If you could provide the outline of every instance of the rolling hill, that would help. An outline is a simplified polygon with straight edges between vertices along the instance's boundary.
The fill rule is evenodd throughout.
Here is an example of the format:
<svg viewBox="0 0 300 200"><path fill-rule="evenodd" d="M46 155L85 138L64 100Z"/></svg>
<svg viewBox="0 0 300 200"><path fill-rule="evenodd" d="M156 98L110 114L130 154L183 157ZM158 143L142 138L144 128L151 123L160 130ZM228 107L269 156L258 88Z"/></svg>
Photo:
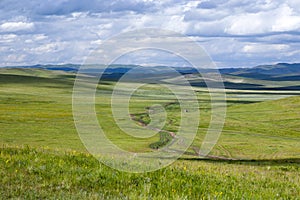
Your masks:
<svg viewBox="0 0 300 200"><path fill-rule="evenodd" d="M298 63L291 64L285 63L277 63L279 64L271 65L261 65L256 67L250 68L236 68L220 69L221 74L226 74L244 77L250 78L254 78L258 79L276 81L299 81L300 79L300 64Z"/></svg>

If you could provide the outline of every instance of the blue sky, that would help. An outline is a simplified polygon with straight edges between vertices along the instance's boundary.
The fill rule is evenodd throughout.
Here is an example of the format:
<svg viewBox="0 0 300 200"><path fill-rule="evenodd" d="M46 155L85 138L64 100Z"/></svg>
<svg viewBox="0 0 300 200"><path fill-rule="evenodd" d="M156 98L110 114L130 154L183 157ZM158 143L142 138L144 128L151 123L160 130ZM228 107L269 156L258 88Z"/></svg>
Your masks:
<svg viewBox="0 0 300 200"><path fill-rule="evenodd" d="M294 0L213 0L201 1L167 0L89 0L85 1L79 0L24 0L20 1L14 0L0 0L0 66L43 64L83 63L90 51L96 48L105 40L119 33L142 28L158 28L170 30L189 36L204 48L219 67L243 67L282 62L300 62L300 0ZM159 60L154 62L155 56L149 56L149 62L160 64ZM143 62L147 63L146 55L143 55ZM166 56L167 61L170 57Z"/></svg>

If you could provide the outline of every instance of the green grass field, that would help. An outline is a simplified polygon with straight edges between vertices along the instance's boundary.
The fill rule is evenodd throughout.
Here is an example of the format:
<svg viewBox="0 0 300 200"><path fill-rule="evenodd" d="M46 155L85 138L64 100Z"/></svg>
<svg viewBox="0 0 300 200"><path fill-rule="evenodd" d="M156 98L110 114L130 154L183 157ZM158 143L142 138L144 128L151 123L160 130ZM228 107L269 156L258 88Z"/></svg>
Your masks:
<svg viewBox="0 0 300 200"><path fill-rule="evenodd" d="M300 156L300 91L239 90L227 89L227 101L228 105L225 126L221 136L208 158L200 159L195 155L195 148L199 148L207 130L211 117L209 94L205 88L194 86L200 105L201 119L198 133L191 148L177 161L168 167L157 171L141 174L134 174L116 171L105 166L88 154L77 133L72 116L72 94L75 75L63 72L28 69L0 69L0 146L0 170L1 176L0 199L15 198L80 199L84 198L95 199L208 199L296 199L300 194ZM110 108L110 95L116 83L107 81L100 83L96 97L96 110L99 122L111 140L123 149L135 152L149 152L164 144L159 142L169 139L158 134L148 139L135 139L123 133L114 123ZM157 86L147 86L135 92L130 101L130 112L134 117L136 124L149 123L148 107L154 104L162 104L168 114L163 130L177 132L179 125L179 106L172 94L164 88ZM284 82L260 81L259 83L267 87L292 86L300 83L290 81ZM256 80L248 79L243 81L250 84L258 83ZM234 77L228 77L232 82L241 81ZM149 98L155 95L164 98Z"/></svg>

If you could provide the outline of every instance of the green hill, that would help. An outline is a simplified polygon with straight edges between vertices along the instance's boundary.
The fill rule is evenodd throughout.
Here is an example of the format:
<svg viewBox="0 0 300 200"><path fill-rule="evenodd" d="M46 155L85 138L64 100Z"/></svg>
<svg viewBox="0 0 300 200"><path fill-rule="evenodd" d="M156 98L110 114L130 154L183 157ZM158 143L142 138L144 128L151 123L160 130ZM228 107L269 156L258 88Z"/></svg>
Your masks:
<svg viewBox="0 0 300 200"><path fill-rule="evenodd" d="M209 94L205 88L195 87L200 103L201 119L198 134L192 146L183 157L170 166L155 172L140 174L132 174L113 170L101 164L87 153L76 131L72 114L72 93L75 74L57 71L25 69L0 69L0 143L2 147L0 151L0 196L5 199L25 198L30 199L41 199L45 198L56 199L163 199L167 198L175 199L291 199L300 196L299 167L300 137L300 97L293 93L285 91L255 90L226 90L228 107L225 126L219 141L206 159L199 159L195 153L195 147L199 148L204 137L211 118L210 112L210 99ZM149 139L134 139L121 133L114 121L109 110L110 96L115 82L108 81L100 83L96 97L96 108L99 119L111 140L122 148L135 152L146 151L154 151L150 146L161 138L158 135ZM150 120L146 113L148 107L154 103L161 103L168 113L168 119L164 129L168 131L177 131L179 121L179 105L171 98L165 98L162 102L138 95L148 91L144 88L141 93L133 95L130 106L130 112L141 120ZM167 92L162 87L158 91L153 84L150 88L154 88L151 94L163 94ZM288 83L293 86L293 81Z"/></svg>

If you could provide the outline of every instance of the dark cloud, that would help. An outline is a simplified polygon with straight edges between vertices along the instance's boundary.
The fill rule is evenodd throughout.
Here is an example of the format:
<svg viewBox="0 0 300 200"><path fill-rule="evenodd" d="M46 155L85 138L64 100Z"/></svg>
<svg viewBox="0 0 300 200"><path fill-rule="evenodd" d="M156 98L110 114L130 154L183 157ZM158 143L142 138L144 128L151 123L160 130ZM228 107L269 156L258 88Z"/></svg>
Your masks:
<svg viewBox="0 0 300 200"><path fill-rule="evenodd" d="M199 3L197 7L197 8L206 9L212 9L217 7L217 6L214 2L208 1L204 1L200 3Z"/></svg>
<svg viewBox="0 0 300 200"><path fill-rule="evenodd" d="M61 2L49 1L45 1L37 7L37 13L44 15L63 15L75 12L88 12L92 13L111 12L116 12L131 11L139 13L142 13L153 9L153 4L148 3L144 2L134 1L118 0L114 1L108 0L91 0L87 1L77 0L69 0Z"/></svg>
<svg viewBox="0 0 300 200"><path fill-rule="evenodd" d="M48 0L42 0L44 1L36 0L28 1L6 0L2 0L0 3L0 9L10 14L17 13L20 15L34 16L35 15L66 15L75 12L79 12L100 13L104 12L108 13L113 12L124 12L129 11L139 13L150 12L155 9L155 5L150 2L139 1L135 0L131 1L121 0L117 0L113 1L109 0L91 0L87 1L79 0L54 0L56 1Z"/></svg>

